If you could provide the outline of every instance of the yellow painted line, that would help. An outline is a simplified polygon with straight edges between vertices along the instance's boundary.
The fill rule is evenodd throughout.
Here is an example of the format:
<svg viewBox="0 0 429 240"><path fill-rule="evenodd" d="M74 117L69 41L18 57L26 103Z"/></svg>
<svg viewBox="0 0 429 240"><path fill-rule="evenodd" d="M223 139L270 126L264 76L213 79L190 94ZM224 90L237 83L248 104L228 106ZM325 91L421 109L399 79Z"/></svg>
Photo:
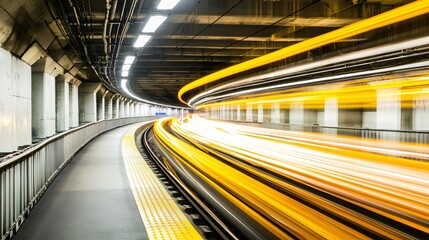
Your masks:
<svg viewBox="0 0 429 240"><path fill-rule="evenodd" d="M122 152L129 182L137 205L148 235L149 239L203 239L192 225L161 183L144 160L139 151L135 143L134 133L141 126L137 126L129 130L124 137L122 143Z"/></svg>

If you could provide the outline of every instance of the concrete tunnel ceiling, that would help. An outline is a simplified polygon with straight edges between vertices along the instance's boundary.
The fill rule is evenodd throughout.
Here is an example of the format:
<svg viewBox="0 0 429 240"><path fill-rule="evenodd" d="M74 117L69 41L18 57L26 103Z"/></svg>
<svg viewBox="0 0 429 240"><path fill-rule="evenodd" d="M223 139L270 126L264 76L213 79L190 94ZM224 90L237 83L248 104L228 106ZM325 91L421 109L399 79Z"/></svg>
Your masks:
<svg viewBox="0 0 429 240"><path fill-rule="evenodd" d="M50 55L61 49L55 60L66 62L67 69L76 68L79 78L84 81L101 81L113 91L119 91L121 87L121 70L126 56L136 56L136 60L132 66L128 77L129 85L132 91L141 98L164 104L184 106L177 98L177 93L181 87L201 77L227 67L271 52L291 45L297 42L319 35L391 9L411 1L391 0L334 0L201 0L181 0L173 10L161 11L156 9L160 0L72 0L68 1L54 0L47 0L45 5L39 0L26 5L27 1L13 1L16 3L2 3L11 13L14 8L16 14L23 9L32 19L37 18L36 22L44 22L44 28L32 25L32 32L43 28L55 37L51 39L43 39L43 35L38 37L43 44L38 44ZM146 45L141 49L133 46L145 23L152 15L164 15L168 17ZM346 49L362 43L375 36L359 35L354 37L345 39L335 45L335 49ZM25 55L25 49L30 49L33 42L29 36L27 42L21 41L23 46L15 46L4 40L6 48L15 48L21 57ZM303 56L321 56L333 51L333 48L319 48ZM12 28L4 30L13 32L18 30ZM41 17L40 11L50 17ZM22 23L22 29L29 29ZM283 65L290 63L285 61Z"/></svg>

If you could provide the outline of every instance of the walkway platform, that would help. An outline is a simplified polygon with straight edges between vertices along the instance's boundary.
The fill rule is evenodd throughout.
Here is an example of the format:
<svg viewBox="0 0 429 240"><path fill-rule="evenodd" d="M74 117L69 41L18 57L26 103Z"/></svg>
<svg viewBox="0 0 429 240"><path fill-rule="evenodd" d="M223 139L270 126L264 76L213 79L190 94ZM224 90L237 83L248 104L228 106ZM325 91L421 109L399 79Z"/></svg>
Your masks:
<svg viewBox="0 0 429 240"><path fill-rule="evenodd" d="M147 215L151 212L159 213L165 216L173 216L180 215L174 207L164 207L173 201L169 195L164 193L165 189L159 187L156 179L150 176L151 170L143 165L146 164L136 148L132 146L130 135L141 123L115 129L101 135L88 144L83 150L76 155L58 176L31 212L29 216L13 239L28 239L37 240L62 239L66 240L70 239L163 239L177 236L169 236L171 229L162 229L162 225L156 224L148 225L148 219L158 219L169 224L177 224L172 217L164 218L154 215ZM177 217L177 219L192 227L184 216ZM195 229L186 229L187 234L198 234ZM162 200L153 196L162 196ZM180 238L189 236L185 234ZM152 204L154 208L149 209ZM132 175L127 175L127 171Z"/></svg>

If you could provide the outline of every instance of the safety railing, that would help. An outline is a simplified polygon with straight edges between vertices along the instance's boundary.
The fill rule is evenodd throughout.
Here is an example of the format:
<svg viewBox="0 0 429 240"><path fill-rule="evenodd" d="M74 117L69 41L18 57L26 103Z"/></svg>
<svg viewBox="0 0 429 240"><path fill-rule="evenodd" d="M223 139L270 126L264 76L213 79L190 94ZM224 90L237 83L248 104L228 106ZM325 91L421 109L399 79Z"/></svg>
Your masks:
<svg viewBox="0 0 429 240"><path fill-rule="evenodd" d="M356 128L338 127L334 127L315 125L305 125L282 123L264 123L248 122L240 121L240 123L250 126L261 127L276 129L293 131L310 132L322 133L334 135L353 136L368 139L373 139L388 140L413 143L428 144L429 142L429 131L418 131L396 130L376 129Z"/></svg>
<svg viewBox="0 0 429 240"><path fill-rule="evenodd" d="M135 117L106 120L87 124L49 138L31 147L11 156L6 156L0 159L0 222L1 240L11 238L18 229L32 208L46 190L48 186L67 163L82 148L91 140L102 133L117 127L139 122L152 120L160 116L147 116L145 117Z"/></svg>

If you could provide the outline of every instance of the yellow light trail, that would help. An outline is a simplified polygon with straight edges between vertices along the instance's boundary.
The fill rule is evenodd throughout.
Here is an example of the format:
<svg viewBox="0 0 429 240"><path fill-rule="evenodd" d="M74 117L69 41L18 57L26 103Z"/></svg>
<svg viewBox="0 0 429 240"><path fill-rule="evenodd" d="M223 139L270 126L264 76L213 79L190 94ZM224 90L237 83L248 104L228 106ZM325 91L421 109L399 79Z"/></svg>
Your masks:
<svg viewBox="0 0 429 240"><path fill-rule="evenodd" d="M266 228L278 233L285 231L299 238L318 238L339 239L366 238L360 233L335 219L321 213L303 203L287 196L272 187L276 186L347 222L353 223L368 231L389 239L407 239L412 237L403 231L365 214L332 201L266 172L274 173L286 179L290 179L372 212L401 223L424 233L429 231L429 162L404 159L398 156L420 156L427 161L429 154L428 146L389 142L390 149L383 148L383 142L370 141L347 137L337 137L311 133L302 133L247 127L234 124L211 121L194 117L182 122L175 119L170 122L170 128L176 133L190 141L202 150L197 149L168 133L163 127L168 122L158 122L155 128L156 136L198 174L211 181L224 194L248 214L261 220Z"/></svg>
<svg viewBox="0 0 429 240"><path fill-rule="evenodd" d="M338 99L338 108L375 108L377 105L377 94L388 96L396 96L400 97L402 107L412 107L416 97L423 95L428 94L427 88L429 87L429 78L425 76L419 76L417 77L410 77L403 79L395 79L384 81L373 82L364 80L340 83L338 87L337 84L323 85L326 90L320 90L320 86L297 88L280 92L273 92L257 95L259 96L249 96L239 99L207 104L198 106L197 109L201 109L219 106L232 106L239 105L241 106L252 105L256 108L258 104L266 105L270 109L272 103L279 103L281 108L290 108L290 104L296 102L303 102L305 108L318 109L323 109L325 106L325 100L333 98ZM386 93L377 93L381 90L388 90L397 89Z"/></svg>
<svg viewBox="0 0 429 240"><path fill-rule="evenodd" d="M181 88L178 93L178 99L185 104L188 104L182 97L186 92L204 85L210 83L217 81L223 78L277 61L323 46L330 43L372 30L425 14L429 12L429 0L419 0L380 14L367 19L362 20L344 27L295 44L276 51L226 68L201 78L190 83Z"/></svg>

